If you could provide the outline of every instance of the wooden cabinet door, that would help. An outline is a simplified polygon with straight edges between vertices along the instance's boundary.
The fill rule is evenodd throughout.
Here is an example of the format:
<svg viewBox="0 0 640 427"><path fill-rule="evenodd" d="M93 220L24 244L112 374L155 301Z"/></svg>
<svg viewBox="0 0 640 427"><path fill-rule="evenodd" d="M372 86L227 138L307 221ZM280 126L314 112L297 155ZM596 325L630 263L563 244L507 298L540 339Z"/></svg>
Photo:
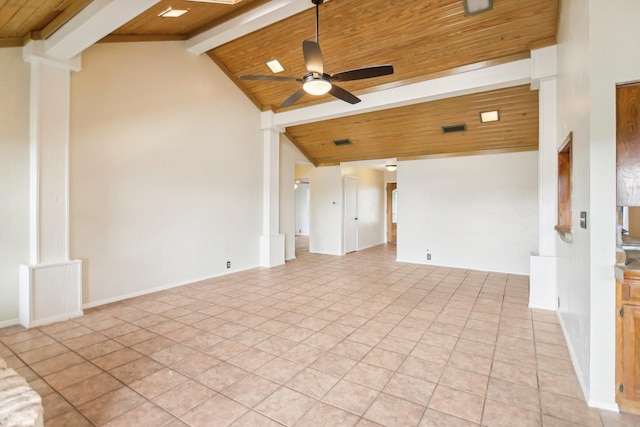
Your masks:
<svg viewBox="0 0 640 427"><path fill-rule="evenodd" d="M623 305L624 315L622 321L622 360L621 381L623 389L619 390L621 398L627 402L622 406L636 413L640 407L640 306Z"/></svg>

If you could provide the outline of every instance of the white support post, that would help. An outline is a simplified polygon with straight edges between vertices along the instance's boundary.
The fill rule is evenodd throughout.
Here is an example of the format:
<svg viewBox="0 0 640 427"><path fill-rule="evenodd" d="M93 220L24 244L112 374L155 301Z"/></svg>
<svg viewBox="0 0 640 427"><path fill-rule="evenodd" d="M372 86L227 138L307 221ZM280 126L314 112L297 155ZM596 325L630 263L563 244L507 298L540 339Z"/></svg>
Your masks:
<svg viewBox="0 0 640 427"><path fill-rule="evenodd" d="M539 235L538 252L530 255L530 286L529 307L553 310L557 310L557 277L556 234L554 227L557 222L557 104L556 65L556 47L552 46L532 52L532 87L539 90L539 128L538 173Z"/></svg>
<svg viewBox="0 0 640 427"><path fill-rule="evenodd" d="M44 55L41 42L31 42L24 50L24 59L31 64L30 133L29 242L29 265L20 265L20 323L27 328L82 315L82 265L80 260L69 260L69 170L70 72L79 70L79 57L66 61L59 61Z"/></svg>
<svg viewBox="0 0 640 427"><path fill-rule="evenodd" d="M273 113L265 112L262 116L262 123L264 143L263 162L263 230L260 243L260 265L264 267L273 267L284 264L285 256L285 244L284 234L279 234L279 170L280 130L273 125Z"/></svg>

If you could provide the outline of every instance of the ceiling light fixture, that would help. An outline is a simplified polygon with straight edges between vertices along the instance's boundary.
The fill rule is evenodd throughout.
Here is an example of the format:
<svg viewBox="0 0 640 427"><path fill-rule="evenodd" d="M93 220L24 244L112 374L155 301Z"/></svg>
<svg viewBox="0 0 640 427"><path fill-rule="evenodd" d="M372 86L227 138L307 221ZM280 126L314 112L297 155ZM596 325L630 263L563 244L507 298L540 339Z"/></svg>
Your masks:
<svg viewBox="0 0 640 427"><path fill-rule="evenodd" d="M174 18L179 17L183 15L188 12L189 12L189 9L174 9L170 7L158 14L159 17L168 18Z"/></svg>
<svg viewBox="0 0 640 427"><path fill-rule="evenodd" d="M281 65L277 59L273 59L273 60L266 62L266 64L271 71L275 74L282 72L286 69Z"/></svg>
<svg viewBox="0 0 640 427"><path fill-rule="evenodd" d="M499 110L494 110L490 111L480 112L480 119L481 123L483 123L499 121Z"/></svg>
<svg viewBox="0 0 640 427"><path fill-rule="evenodd" d="M327 93L331 90L332 86L331 82L325 79L324 75L320 75L317 73L309 73L304 79L303 87L304 91L312 95L323 95Z"/></svg>
<svg viewBox="0 0 640 427"><path fill-rule="evenodd" d="M385 167L389 172L393 172L397 170L397 165L395 164L389 164L385 165Z"/></svg>
<svg viewBox="0 0 640 427"><path fill-rule="evenodd" d="M491 10L493 7L493 0L463 0L464 5L465 15L467 16L487 11Z"/></svg>

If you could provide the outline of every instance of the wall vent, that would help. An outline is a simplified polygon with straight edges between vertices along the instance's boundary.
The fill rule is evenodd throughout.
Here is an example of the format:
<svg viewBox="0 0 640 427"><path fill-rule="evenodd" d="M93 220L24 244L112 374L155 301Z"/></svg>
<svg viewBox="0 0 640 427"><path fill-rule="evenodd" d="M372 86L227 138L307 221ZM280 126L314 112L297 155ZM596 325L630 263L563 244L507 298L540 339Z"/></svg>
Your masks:
<svg viewBox="0 0 640 427"><path fill-rule="evenodd" d="M348 139L339 139L333 141L336 146L350 145L351 143L352 142Z"/></svg>
<svg viewBox="0 0 640 427"><path fill-rule="evenodd" d="M442 126L442 129L443 133L463 132L467 130L466 125L467 124L458 124L460 125L456 125Z"/></svg>

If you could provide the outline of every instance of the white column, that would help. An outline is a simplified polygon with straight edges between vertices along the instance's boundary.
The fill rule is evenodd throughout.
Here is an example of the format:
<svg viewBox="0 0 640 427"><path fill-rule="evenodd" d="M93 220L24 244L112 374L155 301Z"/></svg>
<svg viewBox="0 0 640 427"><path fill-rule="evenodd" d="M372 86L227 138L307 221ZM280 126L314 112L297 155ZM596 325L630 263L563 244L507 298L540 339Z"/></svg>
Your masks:
<svg viewBox="0 0 640 427"><path fill-rule="evenodd" d="M557 306L557 279L556 234L554 227L557 222L557 102L556 65L556 46L532 51L532 86L539 90L539 138L538 161L539 233L538 252L532 253L530 259L530 290L529 307L556 310Z"/></svg>
<svg viewBox="0 0 640 427"><path fill-rule="evenodd" d="M264 267L273 267L284 264L285 254L284 234L279 234L279 172L280 130L273 125L273 112L266 112L262 114L263 144L264 149L263 156L263 224L260 245L260 265Z"/></svg>
<svg viewBox="0 0 640 427"><path fill-rule="evenodd" d="M31 42L24 48L24 59L31 64L30 105L30 149L29 232L30 237L29 264L20 266L20 323L26 327L36 326L81 315L82 286L81 279L81 260L69 260L69 170L70 72L79 70L79 57L66 61L59 61L44 54L42 42Z"/></svg>

